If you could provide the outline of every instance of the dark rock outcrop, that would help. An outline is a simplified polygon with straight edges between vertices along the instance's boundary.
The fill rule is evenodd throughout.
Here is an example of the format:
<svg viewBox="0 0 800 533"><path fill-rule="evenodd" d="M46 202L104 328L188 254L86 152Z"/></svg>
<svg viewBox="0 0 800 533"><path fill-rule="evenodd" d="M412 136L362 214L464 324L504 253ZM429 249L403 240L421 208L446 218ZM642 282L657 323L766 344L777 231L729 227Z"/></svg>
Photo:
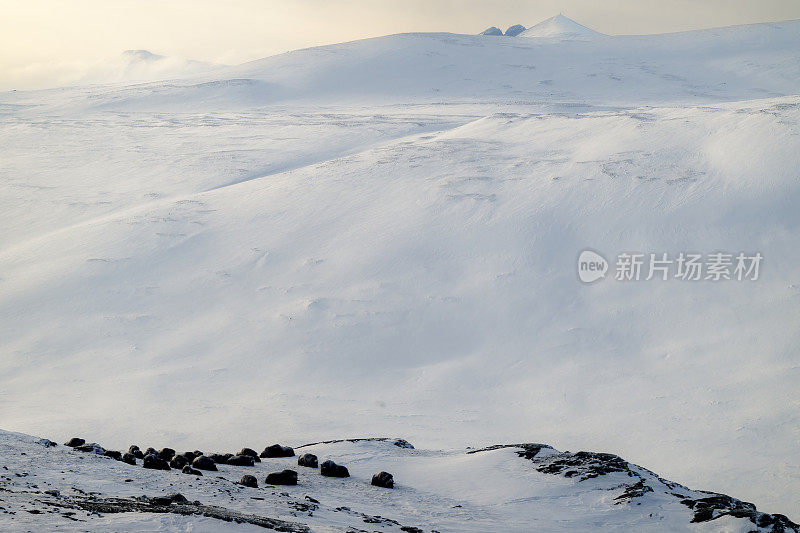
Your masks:
<svg viewBox="0 0 800 533"><path fill-rule="evenodd" d="M330 477L349 477L349 471L345 466L337 464L331 460L327 460L321 464L320 468L320 472L323 476Z"/></svg>
<svg viewBox="0 0 800 533"><path fill-rule="evenodd" d="M381 472L374 474L372 478L371 485L380 487L389 488L393 488L394 484L393 475L382 470Z"/></svg>
<svg viewBox="0 0 800 533"><path fill-rule="evenodd" d="M218 471L214 460L209 457L205 456L199 456L192 461L192 467L202 470L211 471Z"/></svg>
<svg viewBox="0 0 800 533"><path fill-rule="evenodd" d="M306 453L299 456L298 461L298 465L301 466L313 468L318 468L318 459L316 455L310 453Z"/></svg>
<svg viewBox="0 0 800 533"><path fill-rule="evenodd" d="M104 455L105 451L99 444L95 443L87 443L89 444L84 444L80 446L75 447L76 450L83 452L90 453L94 453L100 455Z"/></svg>
<svg viewBox="0 0 800 533"><path fill-rule="evenodd" d="M238 483L244 486L253 488L257 488L258 486L257 480L255 476L247 474L244 474Z"/></svg>
<svg viewBox="0 0 800 533"><path fill-rule="evenodd" d="M260 455L261 458L272 458L287 457L291 457L295 455L293 448L287 446L283 446L278 444L274 444L265 448L265 449Z"/></svg>
<svg viewBox="0 0 800 533"><path fill-rule="evenodd" d="M298 475L296 471L286 469L280 472L269 473L265 480L265 484L276 485L297 485Z"/></svg>

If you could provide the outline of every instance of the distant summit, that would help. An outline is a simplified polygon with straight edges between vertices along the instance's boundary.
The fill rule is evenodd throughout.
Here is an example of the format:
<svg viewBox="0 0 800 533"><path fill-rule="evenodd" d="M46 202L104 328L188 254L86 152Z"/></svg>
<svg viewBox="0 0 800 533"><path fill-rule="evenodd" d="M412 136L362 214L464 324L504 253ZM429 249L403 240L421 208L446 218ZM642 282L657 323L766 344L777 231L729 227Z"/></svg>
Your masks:
<svg viewBox="0 0 800 533"><path fill-rule="evenodd" d="M483 31L480 35L495 36L503 36L503 31L498 28L493 26Z"/></svg>
<svg viewBox="0 0 800 533"><path fill-rule="evenodd" d="M505 33L504 36L514 37L526 31L526 27L520 24L516 24L508 28Z"/></svg>
<svg viewBox="0 0 800 533"><path fill-rule="evenodd" d="M165 59L165 56L161 55L155 54L147 50L125 50L122 54L124 58L130 61L141 61L152 62L160 60Z"/></svg>
<svg viewBox="0 0 800 533"><path fill-rule="evenodd" d="M584 26L565 16L559 14L539 23L524 31L519 34L520 37L537 38L583 39L588 39L604 35Z"/></svg>

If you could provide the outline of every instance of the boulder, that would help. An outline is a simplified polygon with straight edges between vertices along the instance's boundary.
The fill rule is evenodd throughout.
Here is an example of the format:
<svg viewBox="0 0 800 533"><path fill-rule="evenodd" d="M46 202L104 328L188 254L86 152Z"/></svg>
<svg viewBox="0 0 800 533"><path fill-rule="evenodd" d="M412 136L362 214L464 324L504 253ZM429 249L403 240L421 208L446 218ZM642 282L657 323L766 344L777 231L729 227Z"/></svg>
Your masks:
<svg viewBox="0 0 800 533"><path fill-rule="evenodd" d="M283 446L278 444L274 444L265 448L265 449L260 455L261 458L270 458L287 457L291 457L295 455L293 448L287 446Z"/></svg>
<svg viewBox="0 0 800 533"><path fill-rule="evenodd" d="M244 474L238 483L244 486L253 488L257 488L258 486L257 480L255 476L247 474Z"/></svg>
<svg viewBox="0 0 800 533"><path fill-rule="evenodd" d="M110 450L105 450L104 453L105 456L110 457L118 461L122 461L122 454L120 451Z"/></svg>
<svg viewBox="0 0 800 533"><path fill-rule="evenodd" d="M175 450L174 450L170 448L162 448L158 453L159 457L164 460L168 461L172 459L175 455Z"/></svg>
<svg viewBox="0 0 800 533"><path fill-rule="evenodd" d="M394 482L392 474L388 473L382 470L381 472L374 474L372 478L371 485L375 486L387 488L393 488Z"/></svg>
<svg viewBox="0 0 800 533"><path fill-rule="evenodd" d="M148 469L165 470L170 470L170 467L168 463L155 454L150 454L145 456L142 463L143 467Z"/></svg>
<svg viewBox="0 0 800 533"><path fill-rule="evenodd" d="M181 469L189 463L189 460L185 456L181 455L176 455L168 462L172 468Z"/></svg>
<svg viewBox="0 0 800 533"><path fill-rule="evenodd" d="M250 466L250 467L254 466L254 461L253 457L246 455L236 455L227 460L227 464L235 466Z"/></svg>
<svg viewBox="0 0 800 533"><path fill-rule="evenodd" d="M174 503L181 504L188 503L188 499L179 493L170 493L163 496L158 496L148 499L153 503L159 505L170 505Z"/></svg>
<svg viewBox="0 0 800 533"><path fill-rule="evenodd" d="M74 448L85 444L85 440L80 438L74 437L68 441L63 445L67 446L72 447Z"/></svg>
<svg viewBox="0 0 800 533"><path fill-rule="evenodd" d="M127 452L122 455L121 461L131 465L136 465L136 458L132 453L128 452Z"/></svg>
<svg viewBox="0 0 800 533"><path fill-rule="evenodd" d="M492 36L503 36L503 31L496 27L491 27L481 32L481 35Z"/></svg>
<svg viewBox="0 0 800 533"><path fill-rule="evenodd" d="M197 469L211 471L218 471L214 460L209 457L205 456L199 456L192 461L192 466Z"/></svg>
<svg viewBox="0 0 800 533"><path fill-rule="evenodd" d="M195 469L188 465L187 465L182 468L182 473L187 474L199 476L203 475L201 471Z"/></svg>
<svg viewBox="0 0 800 533"><path fill-rule="evenodd" d="M297 485L298 475L296 471L286 469L280 472L269 473L265 480L265 483L271 485Z"/></svg>
<svg viewBox="0 0 800 533"><path fill-rule="evenodd" d="M99 444L95 443L87 443L89 444L84 444L80 446L75 447L75 449L82 452L93 453L102 455L106 452Z"/></svg>
<svg viewBox="0 0 800 533"><path fill-rule="evenodd" d="M38 444L47 448L57 446L57 443L45 438L44 438L37 440L37 444Z"/></svg>
<svg viewBox="0 0 800 533"><path fill-rule="evenodd" d="M316 455L309 453L303 453L298 459L298 465L301 466L313 468L318 468L318 459Z"/></svg>
<svg viewBox="0 0 800 533"><path fill-rule="evenodd" d="M330 477L349 477L349 472L347 468L342 465L337 464L331 460L327 460L321 464L320 468L320 472L323 476Z"/></svg>
<svg viewBox="0 0 800 533"><path fill-rule="evenodd" d="M174 503L188 503L188 499L186 497L179 493L170 493L165 496L165 497L169 499Z"/></svg>
<svg viewBox="0 0 800 533"><path fill-rule="evenodd" d="M511 37L515 37L526 30L526 27L520 24L519 24L511 26L507 29L504 35L507 36Z"/></svg>

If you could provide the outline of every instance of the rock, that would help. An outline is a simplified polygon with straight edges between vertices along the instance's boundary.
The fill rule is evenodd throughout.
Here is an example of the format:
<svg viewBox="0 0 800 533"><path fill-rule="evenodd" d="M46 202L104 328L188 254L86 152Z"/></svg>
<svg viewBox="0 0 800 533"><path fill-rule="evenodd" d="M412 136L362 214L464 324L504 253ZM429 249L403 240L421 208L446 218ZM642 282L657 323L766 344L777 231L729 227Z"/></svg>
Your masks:
<svg viewBox="0 0 800 533"><path fill-rule="evenodd" d="M85 440L80 438L73 437L63 445L67 446L72 447L74 448L85 444Z"/></svg>
<svg viewBox="0 0 800 533"><path fill-rule="evenodd" d="M192 466L197 469L211 471L218 471L214 460L209 457L205 456L199 456L192 461Z"/></svg>
<svg viewBox="0 0 800 533"><path fill-rule="evenodd" d="M401 448L408 449L415 449L413 445L409 442L407 440L400 438L398 438L393 441L394 445Z"/></svg>
<svg viewBox="0 0 800 533"><path fill-rule="evenodd" d="M491 27L481 32L480 36L481 35L492 36L503 36L503 31L496 27Z"/></svg>
<svg viewBox="0 0 800 533"><path fill-rule="evenodd" d="M320 472L323 476L330 477L349 477L349 472L347 468L341 465L337 464L331 460L327 460L321 464L320 468Z"/></svg>
<svg viewBox="0 0 800 533"><path fill-rule="evenodd" d="M39 440L36 443L47 448L57 446L57 443L54 442L48 439L43 438Z"/></svg>
<svg viewBox="0 0 800 533"><path fill-rule="evenodd" d="M247 474L244 474L238 483L244 486L253 488L257 488L258 486L257 480L255 476Z"/></svg>
<svg viewBox="0 0 800 533"><path fill-rule="evenodd" d="M236 455L227 460L227 464L235 466L250 466L250 467L254 466L254 461L253 457L246 455Z"/></svg>
<svg viewBox="0 0 800 533"><path fill-rule="evenodd" d="M227 460L228 460L227 456L223 454L214 453L209 456L208 457L216 463L219 464L227 464Z"/></svg>
<svg viewBox="0 0 800 533"><path fill-rule="evenodd" d="M165 497L169 499L174 503L187 503L188 499L181 494L179 493L170 493L165 496Z"/></svg>
<svg viewBox="0 0 800 533"><path fill-rule="evenodd" d="M104 452L104 456L110 457L118 461L122 461L122 454L120 451L110 450L105 450Z"/></svg>
<svg viewBox="0 0 800 533"><path fill-rule="evenodd" d="M189 463L189 460L185 456L181 455L176 455L168 462L172 468L181 469Z"/></svg>
<svg viewBox="0 0 800 533"><path fill-rule="evenodd" d="M526 30L526 29L527 28L522 25L518 24L512 26L507 29L504 35L507 36L511 37L515 37Z"/></svg>
<svg viewBox="0 0 800 533"><path fill-rule="evenodd" d="M165 470L170 470L169 464L164 460L159 457L155 454L148 454L143 459L143 467L148 469Z"/></svg>
<svg viewBox="0 0 800 533"><path fill-rule="evenodd" d="M253 457L255 463L256 462L261 462L257 452L255 450L248 448L242 448L237 455L244 455L248 456Z"/></svg>
<svg viewBox="0 0 800 533"><path fill-rule="evenodd" d="M126 453L122 455L121 461L131 465L136 465L136 458L132 453L128 452L126 452Z"/></svg>
<svg viewBox="0 0 800 533"><path fill-rule="evenodd" d="M175 455L175 450L174 450L170 448L162 448L158 453L159 457L164 460L167 461L171 460Z"/></svg>
<svg viewBox="0 0 800 533"><path fill-rule="evenodd" d="M265 483L272 485L297 485L298 475L296 471L286 469L280 472L274 472L269 474L266 478Z"/></svg>
<svg viewBox="0 0 800 533"><path fill-rule="evenodd" d="M261 458L270 458L287 457L291 457L295 455L293 448L287 446L283 446L278 444L274 444L274 445L266 447L264 451L260 455Z"/></svg>
<svg viewBox="0 0 800 533"><path fill-rule="evenodd" d="M371 485L375 486L387 488L393 488L394 482L392 474L388 473L382 470L381 472L374 474L372 478Z"/></svg>
<svg viewBox="0 0 800 533"><path fill-rule="evenodd" d="M99 444L95 443L86 444L79 446L75 447L75 449L82 452L93 453L102 455L106 452Z"/></svg>
<svg viewBox="0 0 800 533"><path fill-rule="evenodd" d="M44 493L55 497L60 497L60 491L52 489L48 489L50 490L45 490Z"/></svg>
<svg viewBox="0 0 800 533"><path fill-rule="evenodd" d="M298 465L301 466L313 468L318 468L318 459L316 455L309 453L303 453L298 459Z"/></svg>
<svg viewBox="0 0 800 533"><path fill-rule="evenodd" d="M199 476L203 475L201 471L195 469L188 465L187 465L182 468L182 473L187 474Z"/></svg>

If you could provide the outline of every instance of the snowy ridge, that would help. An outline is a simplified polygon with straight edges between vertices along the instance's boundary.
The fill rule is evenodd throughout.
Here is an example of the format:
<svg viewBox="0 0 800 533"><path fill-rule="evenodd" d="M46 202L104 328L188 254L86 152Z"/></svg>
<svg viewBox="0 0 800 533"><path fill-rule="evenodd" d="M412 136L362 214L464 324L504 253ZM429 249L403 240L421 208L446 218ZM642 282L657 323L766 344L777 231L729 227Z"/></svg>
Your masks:
<svg viewBox="0 0 800 533"><path fill-rule="evenodd" d="M68 530L103 529L119 531L150 529L181 531L191 528L219 531L253 531L262 528L294 532L317 531L350 531L367 527L370 531L459 532L509 531L570 531L600 528L604 531L722 531L798 532L798 526L785 516L758 512L753 505L724 495L691 490L611 454L559 452L543 444L514 444L464 451L429 451L415 449L407 443L398 447L391 439L353 439L299 446L303 453L313 453L321 459L331 458L350 469L350 477L342 479L320 477L318 469L298 466L296 457L263 459L252 466L217 465L217 470L196 477L173 470L163 472L126 464L110 457L59 446L44 446L48 441L0 431L0 456L4 457L0 479L0 527L6 531L30 528ZM276 486L263 483L267 473L288 468L298 472L298 485ZM392 472L396 481L393 490L369 485L371 474L383 470ZM256 477L258 487L246 487L237 483L245 473Z"/></svg>

